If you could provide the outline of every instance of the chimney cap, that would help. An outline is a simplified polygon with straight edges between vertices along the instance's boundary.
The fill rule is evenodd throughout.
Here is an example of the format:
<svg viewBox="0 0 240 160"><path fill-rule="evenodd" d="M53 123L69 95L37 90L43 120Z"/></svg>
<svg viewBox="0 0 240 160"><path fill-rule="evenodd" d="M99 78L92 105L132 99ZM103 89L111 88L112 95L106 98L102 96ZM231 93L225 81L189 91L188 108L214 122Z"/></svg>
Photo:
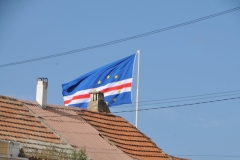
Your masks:
<svg viewBox="0 0 240 160"><path fill-rule="evenodd" d="M48 82L48 78L44 77L39 77L38 76L37 81L41 81Z"/></svg>

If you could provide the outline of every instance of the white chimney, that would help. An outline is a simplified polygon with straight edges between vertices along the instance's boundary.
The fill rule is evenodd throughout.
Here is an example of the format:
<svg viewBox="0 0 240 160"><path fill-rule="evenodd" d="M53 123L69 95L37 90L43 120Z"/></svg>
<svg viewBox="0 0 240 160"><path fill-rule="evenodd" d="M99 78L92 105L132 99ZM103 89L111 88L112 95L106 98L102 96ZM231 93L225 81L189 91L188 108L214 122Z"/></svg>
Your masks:
<svg viewBox="0 0 240 160"><path fill-rule="evenodd" d="M36 97L36 101L40 104L43 109L46 109L47 98L47 94L48 80L47 78L38 78L37 81Z"/></svg>

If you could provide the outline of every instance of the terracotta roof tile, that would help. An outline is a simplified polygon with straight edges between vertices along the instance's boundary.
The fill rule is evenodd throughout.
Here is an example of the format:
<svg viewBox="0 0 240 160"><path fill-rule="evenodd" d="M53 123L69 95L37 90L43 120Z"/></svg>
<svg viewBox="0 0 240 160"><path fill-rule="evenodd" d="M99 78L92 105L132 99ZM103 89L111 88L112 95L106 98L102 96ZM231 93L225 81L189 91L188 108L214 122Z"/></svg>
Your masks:
<svg viewBox="0 0 240 160"><path fill-rule="evenodd" d="M53 105L48 105L48 109L44 110L39 107L37 103L24 101L4 96L0 96L0 139L16 141L27 144L28 149L31 151L34 147L39 146L40 148L48 144L57 144L63 146L65 143L70 144L66 149L72 148L71 146L78 147L76 148L86 147L87 153L92 159L99 159L110 160L114 159L119 160L125 159L130 160L130 157L141 160L164 160L177 158L166 154L159 148L158 148L154 142L121 117L110 114L101 113L72 108Z"/></svg>
<svg viewBox="0 0 240 160"><path fill-rule="evenodd" d="M117 147L130 156L137 159L148 160L164 160L171 159L171 156L170 156L166 154L158 147L157 147L155 143L151 141L151 139L146 136L124 119L121 117L108 113L102 113L84 110L80 110L82 111L76 111L80 116L93 126L105 137L110 141L116 145Z"/></svg>
<svg viewBox="0 0 240 160"><path fill-rule="evenodd" d="M72 110L66 109L67 107L63 108L55 107L50 107L53 105L48 105L46 110L39 109L39 107L30 102L27 103L23 102L28 108L30 110L36 115L40 117L43 122L51 128L51 130L58 134L61 138L65 142L77 148L85 147L87 152L88 156L93 159L120 160L131 160L131 158L126 154L115 146L109 143L99 135L99 131L98 131Z"/></svg>
<svg viewBox="0 0 240 160"><path fill-rule="evenodd" d="M0 96L0 139L6 140L10 140L22 142L26 142L30 140L34 140L51 143L63 143L59 138L50 131L47 127L43 125L39 119L26 108L22 102L10 97Z"/></svg>

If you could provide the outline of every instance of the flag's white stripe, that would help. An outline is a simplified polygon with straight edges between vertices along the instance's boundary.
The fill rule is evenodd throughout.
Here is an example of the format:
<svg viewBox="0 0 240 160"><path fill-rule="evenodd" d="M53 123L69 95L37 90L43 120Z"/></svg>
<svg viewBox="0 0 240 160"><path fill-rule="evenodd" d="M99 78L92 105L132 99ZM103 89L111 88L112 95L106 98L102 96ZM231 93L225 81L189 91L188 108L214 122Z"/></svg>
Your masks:
<svg viewBox="0 0 240 160"><path fill-rule="evenodd" d="M115 90L107 92L104 93L104 97L106 97L112 95L120 94L126 92L130 92L131 91L131 87L126 87L128 88L124 88L119 90L120 89L116 90Z"/></svg>
<svg viewBox="0 0 240 160"><path fill-rule="evenodd" d="M130 92L131 91L131 87L129 87L121 89L120 93L119 90L115 90L108 92L104 93L104 97L110 96L113 95L120 94L126 92ZM82 103L86 103L90 101L90 98L85 98L83 99L79 99L73 100L69 103L64 105L66 106L74 104Z"/></svg>
<svg viewBox="0 0 240 160"><path fill-rule="evenodd" d="M71 105L72 104L85 103L89 102L90 100L90 98L86 98L82 99L77 99L72 101L68 104L65 104L65 106Z"/></svg>
<svg viewBox="0 0 240 160"><path fill-rule="evenodd" d="M127 79L111 83L109 83L105 85L100 87L88 89L84 90L78 91L75 93L71 95L65 96L63 97L64 101L69 100L70 100L74 97L79 95L88 94L91 92L94 92L95 88L96 90L96 91L100 91L104 89L117 86L122 85L128 83L132 83L132 78L128 78L130 79ZM121 85L120 83L121 81Z"/></svg>

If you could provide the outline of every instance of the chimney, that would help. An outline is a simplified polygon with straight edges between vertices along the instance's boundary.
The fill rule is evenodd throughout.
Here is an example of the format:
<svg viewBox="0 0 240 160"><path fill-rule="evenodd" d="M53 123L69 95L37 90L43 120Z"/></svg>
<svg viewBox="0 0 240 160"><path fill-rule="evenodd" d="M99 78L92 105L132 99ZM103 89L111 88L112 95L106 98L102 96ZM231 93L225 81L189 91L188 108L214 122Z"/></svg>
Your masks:
<svg viewBox="0 0 240 160"><path fill-rule="evenodd" d="M36 101L40 104L43 109L46 109L47 98L47 94L48 80L47 78L38 78L37 81L36 97Z"/></svg>
<svg viewBox="0 0 240 160"><path fill-rule="evenodd" d="M102 112L110 113L110 111L107 104L104 101L104 94L101 92L92 92L94 93L90 93L90 97L91 101L88 104L87 110L93 111Z"/></svg>

